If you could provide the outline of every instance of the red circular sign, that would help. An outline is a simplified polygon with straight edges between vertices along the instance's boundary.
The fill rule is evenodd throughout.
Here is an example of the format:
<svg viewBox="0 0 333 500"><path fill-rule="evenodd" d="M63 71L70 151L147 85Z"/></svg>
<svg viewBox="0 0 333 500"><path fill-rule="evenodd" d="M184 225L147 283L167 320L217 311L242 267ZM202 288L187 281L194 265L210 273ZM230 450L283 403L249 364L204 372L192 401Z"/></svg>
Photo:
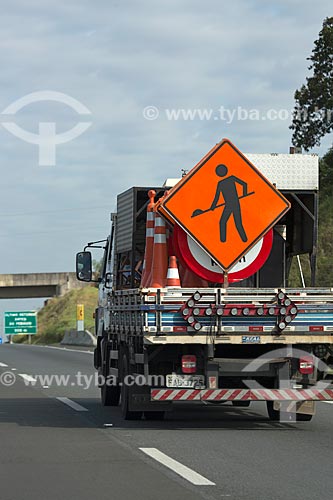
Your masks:
<svg viewBox="0 0 333 500"><path fill-rule="evenodd" d="M224 279L224 273L221 267L213 261L209 255L184 231L175 223L174 230L174 245L175 251L178 257L189 269L202 278L209 281L219 283L223 283ZM263 265L266 261L271 251L273 240L273 230L271 229L263 238L256 243L228 273L228 282L236 282L245 279L257 272Z"/></svg>

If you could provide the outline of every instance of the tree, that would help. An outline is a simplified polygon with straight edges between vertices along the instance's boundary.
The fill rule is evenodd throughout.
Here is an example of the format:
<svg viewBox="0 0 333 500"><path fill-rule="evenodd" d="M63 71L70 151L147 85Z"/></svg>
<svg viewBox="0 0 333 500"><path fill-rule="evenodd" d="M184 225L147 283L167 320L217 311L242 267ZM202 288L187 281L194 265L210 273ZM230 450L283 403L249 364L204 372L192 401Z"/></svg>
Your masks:
<svg viewBox="0 0 333 500"><path fill-rule="evenodd" d="M318 251L318 262L317 285L322 286L332 286L333 280L333 208L332 200L333 198L333 147L329 149L329 150L320 161L320 181L319 214L319 228Z"/></svg>
<svg viewBox="0 0 333 500"><path fill-rule="evenodd" d="M319 163L320 175L320 190L321 196L328 196L330 202L332 202L333 188L333 147L331 147L325 155L321 158Z"/></svg>
<svg viewBox="0 0 333 500"><path fill-rule="evenodd" d="M333 17L325 19L318 38L314 43L314 48L311 56L307 59L312 62L308 69L313 71L313 75L306 79L306 84L294 93L295 100L295 106L293 114L293 121L290 127L293 131L292 141L295 146L302 147L307 151L316 145L320 145L320 139L333 130Z"/></svg>

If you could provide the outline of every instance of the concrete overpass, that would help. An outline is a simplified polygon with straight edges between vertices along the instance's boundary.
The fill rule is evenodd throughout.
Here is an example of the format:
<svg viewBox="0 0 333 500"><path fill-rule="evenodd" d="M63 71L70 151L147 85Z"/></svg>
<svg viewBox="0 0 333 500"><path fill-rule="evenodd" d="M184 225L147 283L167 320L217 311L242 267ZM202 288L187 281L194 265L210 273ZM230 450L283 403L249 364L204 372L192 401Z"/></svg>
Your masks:
<svg viewBox="0 0 333 500"><path fill-rule="evenodd" d="M58 273L45 273L23 274L4 274L0 275L0 299L25 298L46 297L61 296L73 289L85 287L87 284L77 281L75 272L62 272Z"/></svg>

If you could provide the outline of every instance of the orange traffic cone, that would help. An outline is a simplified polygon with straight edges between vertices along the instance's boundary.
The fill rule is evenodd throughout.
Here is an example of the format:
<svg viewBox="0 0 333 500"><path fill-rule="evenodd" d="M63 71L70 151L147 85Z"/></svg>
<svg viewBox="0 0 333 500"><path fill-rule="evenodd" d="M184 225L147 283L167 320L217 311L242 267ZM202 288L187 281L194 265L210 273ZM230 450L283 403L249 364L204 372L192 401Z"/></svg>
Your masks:
<svg viewBox="0 0 333 500"><path fill-rule="evenodd" d="M182 287L180 285L180 280L177 263L177 260L175 256L170 256L169 259L169 266L167 274L166 287L178 288Z"/></svg>
<svg viewBox="0 0 333 500"><path fill-rule="evenodd" d="M152 268L150 282L146 284L147 287L158 288L164 288L166 282L166 278L168 266L168 255L166 235L166 225L164 219L157 213L155 213L154 240L153 251Z"/></svg>
<svg viewBox="0 0 333 500"><path fill-rule="evenodd" d="M150 200L147 208L146 231L146 239L145 252L143 266L143 270L141 280L141 287L147 287L150 279L151 268L153 255L154 235L154 221L155 217L154 208L154 200L156 193L154 190L149 190L148 195Z"/></svg>

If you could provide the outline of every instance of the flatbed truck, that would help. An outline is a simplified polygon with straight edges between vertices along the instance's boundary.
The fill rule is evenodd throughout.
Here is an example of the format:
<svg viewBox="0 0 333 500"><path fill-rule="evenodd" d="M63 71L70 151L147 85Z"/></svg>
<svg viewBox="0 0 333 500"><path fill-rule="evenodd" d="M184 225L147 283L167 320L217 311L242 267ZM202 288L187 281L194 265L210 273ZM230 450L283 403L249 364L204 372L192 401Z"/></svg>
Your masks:
<svg viewBox="0 0 333 500"><path fill-rule="evenodd" d="M181 281L178 286L149 286L142 284L142 273L152 271L141 269L149 236L154 232L154 228L148 229L150 194L154 190L156 204L176 182L168 179L163 186L134 187L117 196L117 212L111 215L111 233L105 240L88 243L83 252L77 253L77 275L80 280L91 282L94 278L90 248L103 246L104 250L102 270L98 280L99 298L95 314L97 345L94 355L94 364L101 378L101 403L106 406L121 406L123 419L160 419L178 405L232 405L241 409L256 401L265 401L270 420L288 419L310 421L315 412L315 401L333 400L331 381L333 370L333 288L315 288L318 216L318 158L314 155L290 154L246 155L281 192L291 204L291 208L273 229L272 251L264 264L254 275L235 283L214 283L200 279L185 280L186 272L178 260ZM309 256L310 280L309 286L294 289L288 285L292 260L304 254ZM169 220L164 219L169 255L174 252L171 244L173 228Z"/></svg>

